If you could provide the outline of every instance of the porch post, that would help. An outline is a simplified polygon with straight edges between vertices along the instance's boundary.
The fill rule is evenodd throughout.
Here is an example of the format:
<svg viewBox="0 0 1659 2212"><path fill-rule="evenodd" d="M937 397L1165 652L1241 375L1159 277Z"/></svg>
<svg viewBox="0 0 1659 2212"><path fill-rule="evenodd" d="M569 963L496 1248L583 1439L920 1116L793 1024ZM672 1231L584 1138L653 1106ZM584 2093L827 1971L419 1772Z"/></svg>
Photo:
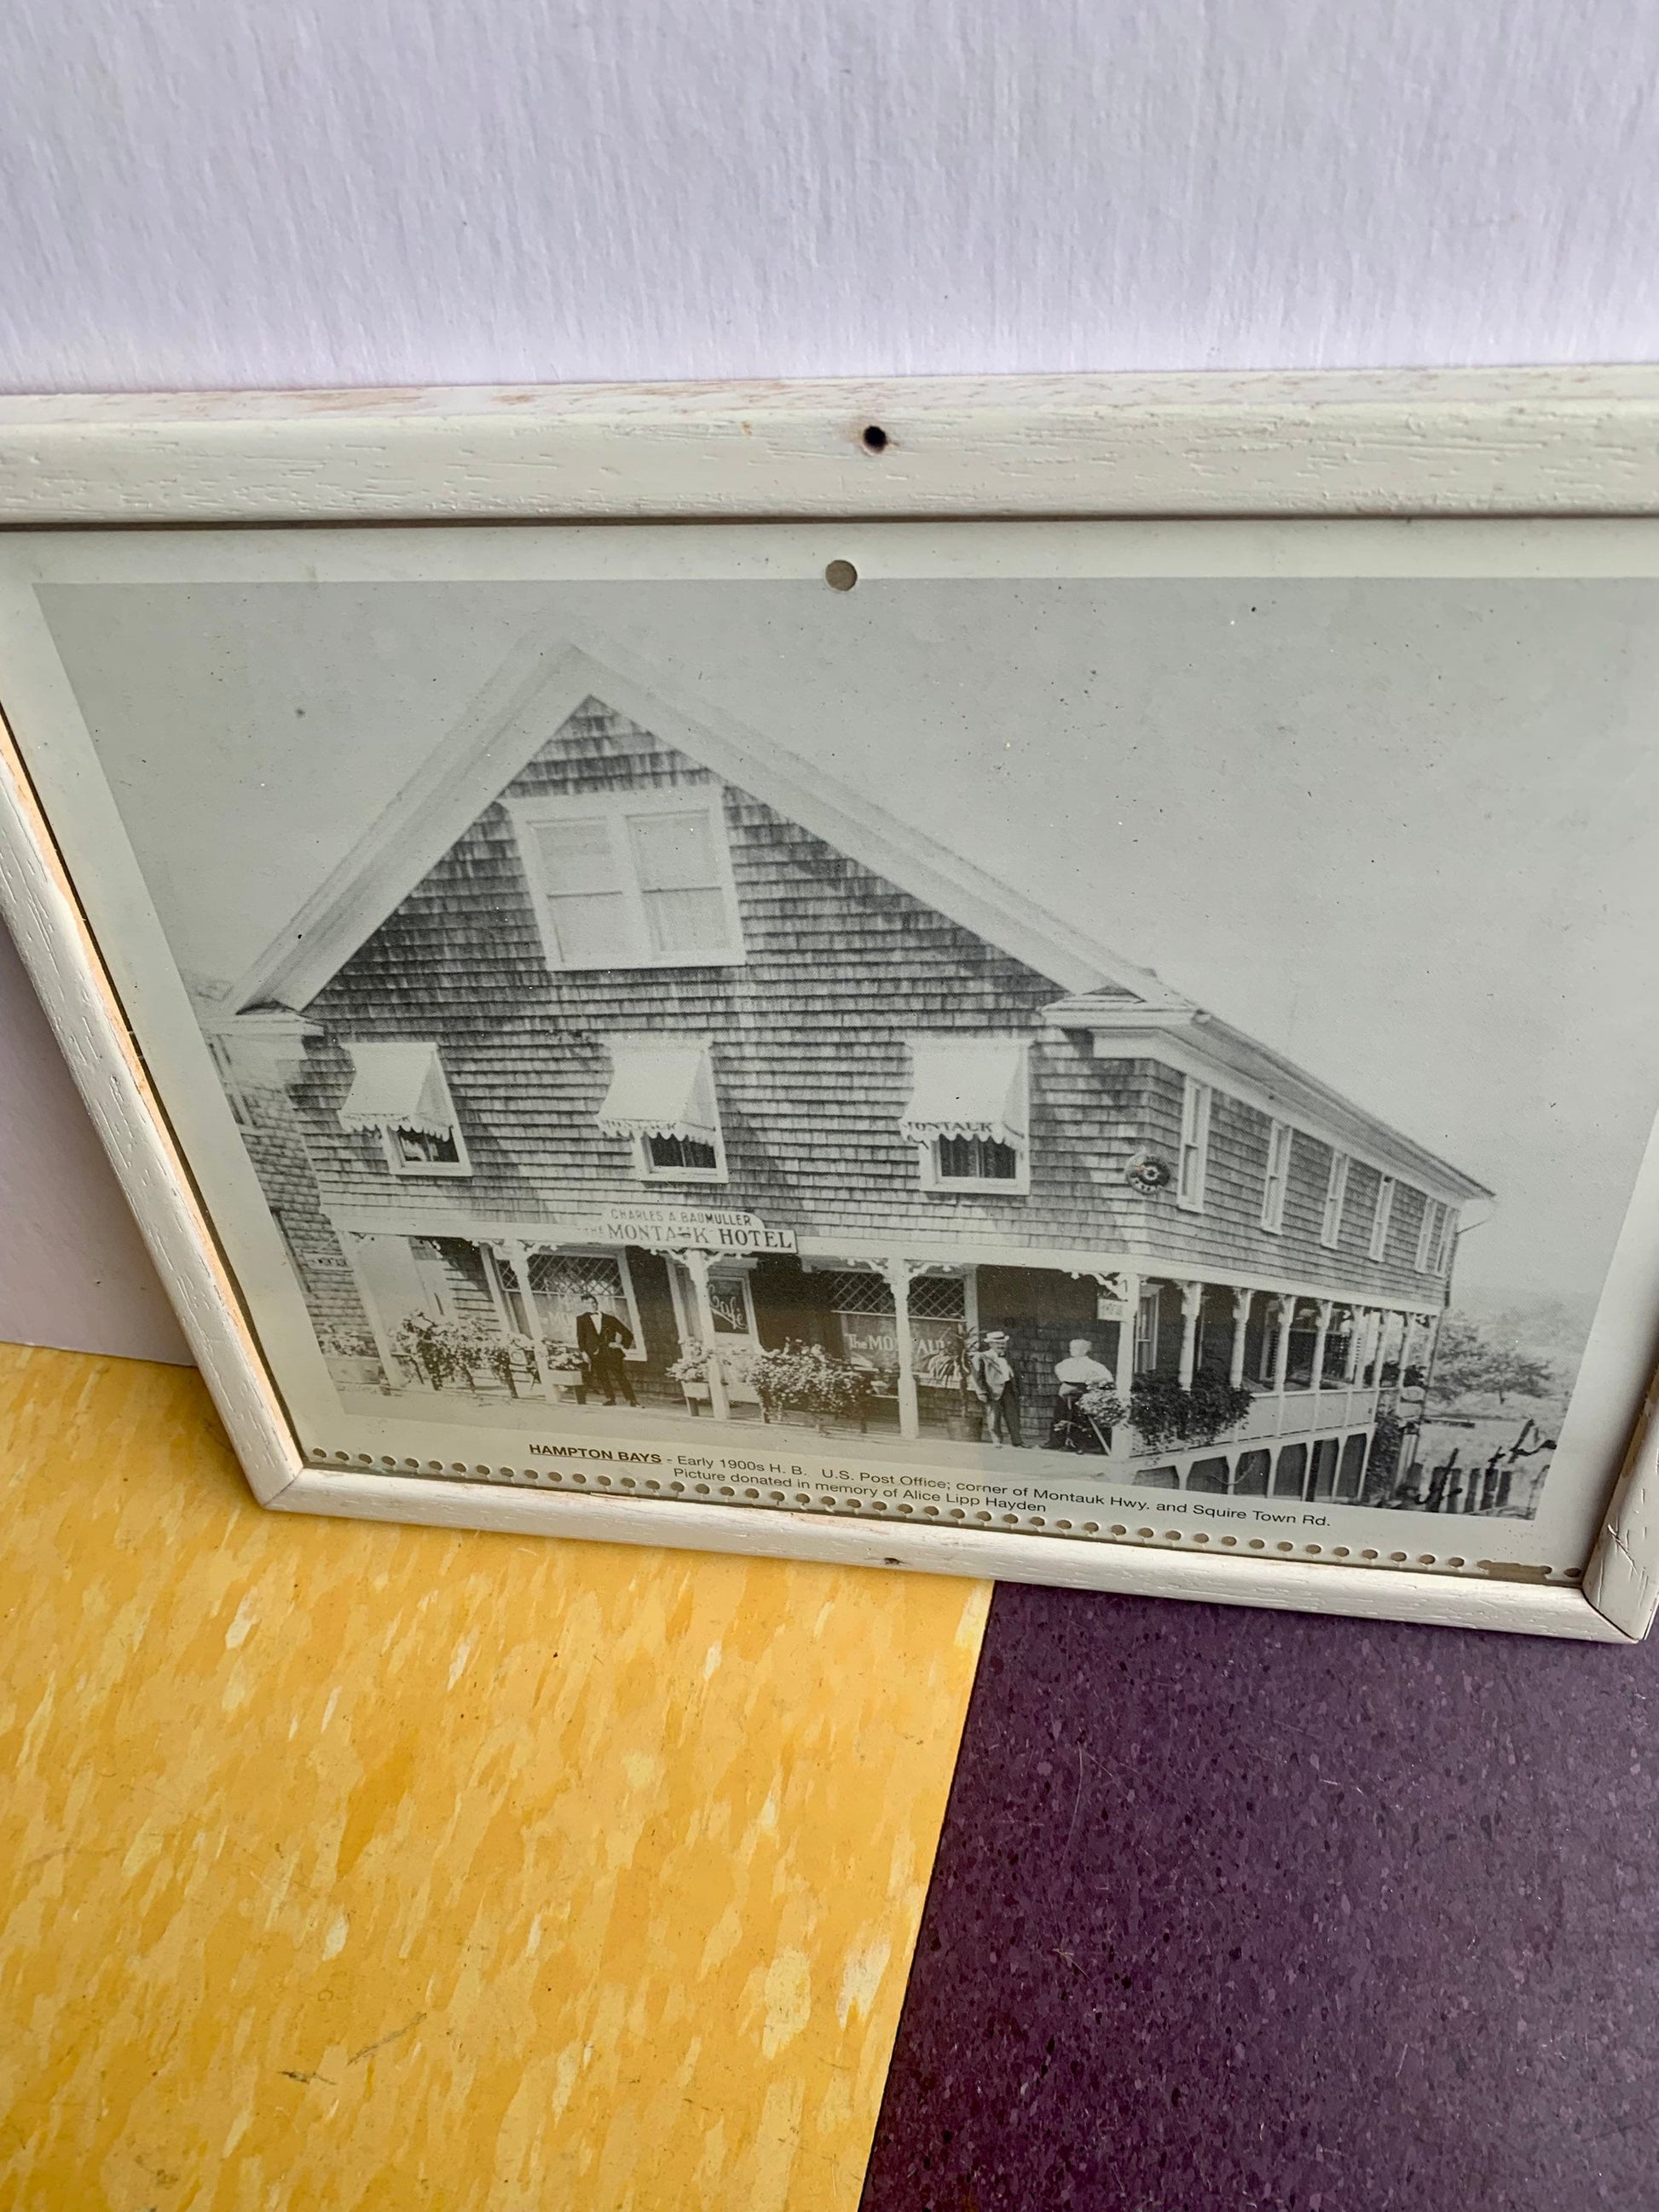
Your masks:
<svg viewBox="0 0 1659 2212"><path fill-rule="evenodd" d="M1404 1390L1406 1369L1410 1361L1409 1356L1414 1342L1419 1317L1410 1312L1402 1316L1402 1330L1400 1356L1401 1389Z"/></svg>
<svg viewBox="0 0 1659 2212"><path fill-rule="evenodd" d="M357 1249L362 1232L343 1231L339 1236L390 1390L402 1388L402 1369L395 1359L381 1314L358 1258Z"/></svg>
<svg viewBox="0 0 1659 2212"><path fill-rule="evenodd" d="M1274 1346L1272 1388L1277 1401L1277 1432L1282 1434L1285 1411L1285 1401L1290 1338L1297 1303L1296 1298L1281 1296L1273 1302L1273 1312L1277 1331Z"/></svg>
<svg viewBox="0 0 1659 2212"><path fill-rule="evenodd" d="M1343 1382L1351 1389L1356 1385L1360 1370L1359 1351L1364 1316L1363 1310L1351 1304L1348 1309L1350 1316L1350 1329L1344 1365Z"/></svg>
<svg viewBox="0 0 1659 2212"><path fill-rule="evenodd" d="M483 1269L499 1328L504 1339L514 1334L501 1279L499 1262L495 1247L488 1242L481 1242L478 1246Z"/></svg>
<svg viewBox="0 0 1659 2212"><path fill-rule="evenodd" d="M1444 1309L1426 1323L1429 1334L1421 1364L1424 1369L1425 1379L1424 1391L1425 1409L1428 1397L1428 1387L1432 1379L1439 1340L1444 1317Z"/></svg>
<svg viewBox="0 0 1659 2212"><path fill-rule="evenodd" d="M914 1271L911 1262L900 1257L881 1262L894 1302L896 1348L897 1355L896 1398L901 1437L913 1440L919 1437L919 1405L914 1369L914 1350L910 1328L909 1291Z"/></svg>
<svg viewBox="0 0 1659 2212"><path fill-rule="evenodd" d="M1250 1291L1236 1288L1233 1292L1233 1320L1229 1377L1231 1387L1237 1389L1243 1385L1246 1349L1247 1328L1254 1294Z"/></svg>
<svg viewBox="0 0 1659 2212"><path fill-rule="evenodd" d="M1178 1380L1182 1390L1191 1389L1195 1369L1198 1328L1201 1312L1204 1286L1202 1282L1182 1282L1180 1286L1182 1305L1182 1326Z"/></svg>
<svg viewBox="0 0 1659 2212"><path fill-rule="evenodd" d="M1312 1389L1316 1398L1324 1388L1324 1362L1334 1302L1326 1299L1316 1303L1317 1319L1311 1378Z"/></svg>
<svg viewBox="0 0 1659 2212"><path fill-rule="evenodd" d="M526 1246L520 1241L505 1243L501 1249L513 1269L532 1343L538 1382L544 1399L550 1405L556 1403L555 1390L546 1360L540 1318L530 1279L529 1261Z"/></svg>
<svg viewBox="0 0 1659 2212"><path fill-rule="evenodd" d="M688 1247L684 1256L694 1287L699 1335L707 1356L707 1379L709 1386L711 1418L722 1422L729 1420L729 1404L714 1339L714 1318L708 1288L708 1254L700 1249Z"/></svg>

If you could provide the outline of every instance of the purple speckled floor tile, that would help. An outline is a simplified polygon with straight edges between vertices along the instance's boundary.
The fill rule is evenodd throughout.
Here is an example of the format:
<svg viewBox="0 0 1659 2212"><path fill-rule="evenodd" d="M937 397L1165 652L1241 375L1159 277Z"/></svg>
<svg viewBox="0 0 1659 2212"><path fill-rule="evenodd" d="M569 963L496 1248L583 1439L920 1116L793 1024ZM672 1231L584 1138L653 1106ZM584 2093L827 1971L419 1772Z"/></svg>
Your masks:
<svg viewBox="0 0 1659 2212"><path fill-rule="evenodd" d="M866 2184L863 2212L1576 2212L1659 2207L1659 1642L1638 1651L1002 1586L997 1592Z"/></svg>

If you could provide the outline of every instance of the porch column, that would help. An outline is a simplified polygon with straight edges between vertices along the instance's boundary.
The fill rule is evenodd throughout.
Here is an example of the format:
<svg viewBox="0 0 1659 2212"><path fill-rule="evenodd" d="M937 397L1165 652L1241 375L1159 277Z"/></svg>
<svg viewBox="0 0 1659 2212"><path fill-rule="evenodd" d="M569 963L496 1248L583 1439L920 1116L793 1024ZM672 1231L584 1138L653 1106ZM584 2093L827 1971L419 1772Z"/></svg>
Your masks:
<svg viewBox="0 0 1659 2212"><path fill-rule="evenodd" d="M692 1247L684 1252L684 1261L692 1281L697 1315L699 1336L707 1357L706 1376L709 1389L711 1417L721 1423L729 1420L729 1405L715 1342L714 1319L708 1289L709 1255L704 1251Z"/></svg>
<svg viewBox="0 0 1659 2212"><path fill-rule="evenodd" d="M538 1382L544 1399L550 1406L557 1401L546 1359L540 1320L531 1283L528 1256L526 1246L519 1241L504 1243L501 1251L512 1267L532 1343Z"/></svg>
<svg viewBox="0 0 1659 2212"><path fill-rule="evenodd" d="M1253 1296L1251 1291L1235 1288L1233 1294L1233 1319L1229 1376L1231 1388L1237 1389L1243 1386L1246 1350L1247 1331Z"/></svg>
<svg viewBox="0 0 1659 2212"><path fill-rule="evenodd" d="M1316 1302L1316 1328L1311 1375L1311 1386L1316 1397L1324 1389L1324 1362L1334 1302L1326 1299Z"/></svg>
<svg viewBox="0 0 1659 2212"><path fill-rule="evenodd" d="M495 1248L489 1243L481 1243L478 1246L486 1285L489 1293L498 1327L504 1339L515 1334L501 1279L499 1261Z"/></svg>
<svg viewBox="0 0 1659 2212"><path fill-rule="evenodd" d="M1297 1304L1296 1298L1281 1297L1273 1301L1272 1310L1276 1328L1272 1377L1272 1389L1278 1402L1278 1432L1283 1433L1285 1389L1291 1331Z"/></svg>
<svg viewBox="0 0 1659 2212"><path fill-rule="evenodd" d="M339 1236L383 1370L388 1389L395 1391L401 1387L403 1371L393 1355L383 1318L357 1255L357 1247L361 1240L361 1232L345 1231Z"/></svg>
<svg viewBox="0 0 1659 2212"><path fill-rule="evenodd" d="M1425 1375L1425 1401L1426 1408L1429 1384L1432 1378L1444 1314L1443 1310L1426 1323L1428 1337L1421 1361Z"/></svg>
<svg viewBox="0 0 1659 2212"><path fill-rule="evenodd" d="M1201 1314L1204 1285L1200 1282L1184 1282L1180 1285L1182 1306L1182 1326L1178 1380L1182 1390L1190 1390L1193 1382L1196 1362L1198 1327Z"/></svg>
<svg viewBox="0 0 1659 2212"><path fill-rule="evenodd" d="M1346 1386L1351 1389L1357 1385L1361 1368L1360 1354L1362 1334L1365 1319L1364 1310L1354 1306L1349 1306L1350 1327L1344 1367L1343 1380Z"/></svg>
<svg viewBox="0 0 1659 2212"><path fill-rule="evenodd" d="M1382 1339L1384 1325L1384 1316L1380 1310L1367 1310L1364 1319L1364 1330L1359 1368L1362 1386L1365 1369L1371 1368L1373 1379L1370 1388L1380 1389Z"/></svg>
<svg viewBox="0 0 1659 2212"><path fill-rule="evenodd" d="M912 1440L919 1437L919 1407L914 1369L909 1307L909 1289L914 1270L910 1262L899 1257L881 1263L893 1297L897 1364L896 1395L901 1437Z"/></svg>
<svg viewBox="0 0 1659 2212"><path fill-rule="evenodd" d="M1402 1316L1402 1332L1400 1354L1401 1389L1405 1389L1405 1370L1411 1359L1411 1354L1415 1341L1419 1316L1407 1313Z"/></svg>

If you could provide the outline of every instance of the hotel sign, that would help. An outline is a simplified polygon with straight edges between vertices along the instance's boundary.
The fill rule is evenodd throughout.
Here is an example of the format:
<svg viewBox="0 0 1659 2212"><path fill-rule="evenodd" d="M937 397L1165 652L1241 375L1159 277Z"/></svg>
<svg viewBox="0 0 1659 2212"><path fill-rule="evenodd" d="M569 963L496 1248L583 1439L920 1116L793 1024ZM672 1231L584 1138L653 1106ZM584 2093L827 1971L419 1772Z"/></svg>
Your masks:
<svg viewBox="0 0 1659 2212"><path fill-rule="evenodd" d="M714 1253L793 1253L797 1248L794 1231L770 1227L751 1213L724 1209L674 1208L647 1206L610 1210L602 1217L602 1240L653 1250L702 1249Z"/></svg>

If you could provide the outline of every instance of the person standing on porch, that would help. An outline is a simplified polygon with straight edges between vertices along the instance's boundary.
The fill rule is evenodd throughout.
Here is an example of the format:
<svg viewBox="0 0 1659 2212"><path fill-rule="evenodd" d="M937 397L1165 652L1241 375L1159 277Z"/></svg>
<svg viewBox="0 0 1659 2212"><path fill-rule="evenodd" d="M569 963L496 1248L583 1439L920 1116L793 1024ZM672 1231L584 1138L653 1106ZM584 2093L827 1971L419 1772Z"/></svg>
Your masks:
<svg viewBox="0 0 1659 2212"><path fill-rule="evenodd" d="M1005 1331L991 1331L969 1361L969 1386L983 1409L986 1442L1020 1446L1020 1390L1018 1373L1009 1356L1009 1337Z"/></svg>
<svg viewBox="0 0 1659 2212"><path fill-rule="evenodd" d="M583 1365L583 1384L578 1394L580 1402L585 1403L589 1389L602 1388L607 1405L616 1405L618 1388L629 1406L636 1404L624 1357L635 1341L631 1330L614 1315L605 1310L596 1296L583 1300L576 1324L577 1351Z"/></svg>

